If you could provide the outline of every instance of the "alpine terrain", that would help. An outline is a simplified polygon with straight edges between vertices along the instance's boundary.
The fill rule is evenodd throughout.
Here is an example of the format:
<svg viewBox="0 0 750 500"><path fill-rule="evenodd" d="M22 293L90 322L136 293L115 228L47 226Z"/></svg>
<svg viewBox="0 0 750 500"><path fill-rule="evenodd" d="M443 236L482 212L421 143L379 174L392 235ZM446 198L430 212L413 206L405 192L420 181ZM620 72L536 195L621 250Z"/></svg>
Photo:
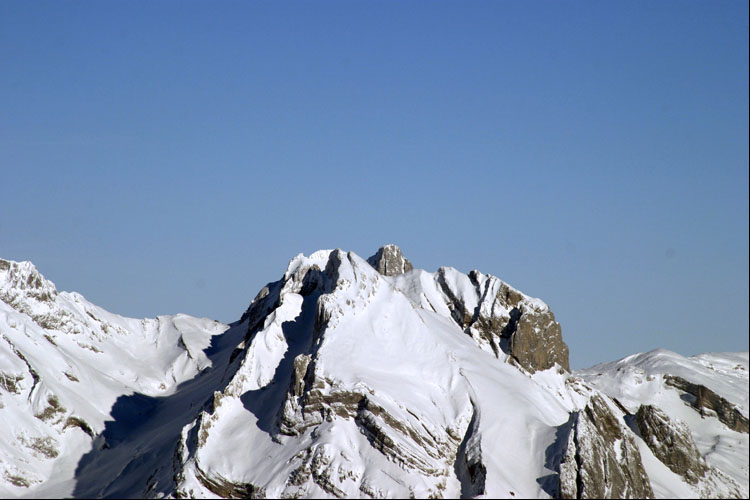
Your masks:
<svg viewBox="0 0 750 500"><path fill-rule="evenodd" d="M413 267L397 246L387 244L367 260L337 248L294 257L280 279L263 287L238 321L229 325L183 315L131 320L106 311L76 293L61 292L29 262L0 261L0 497L14 497L379 498L383 497L594 498L748 498L748 353L712 353L687 358L662 349L571 372L568 349L551 309L541 300L527 296L494 276L472 271L467 275L447 266L430 273Z"/></svg>

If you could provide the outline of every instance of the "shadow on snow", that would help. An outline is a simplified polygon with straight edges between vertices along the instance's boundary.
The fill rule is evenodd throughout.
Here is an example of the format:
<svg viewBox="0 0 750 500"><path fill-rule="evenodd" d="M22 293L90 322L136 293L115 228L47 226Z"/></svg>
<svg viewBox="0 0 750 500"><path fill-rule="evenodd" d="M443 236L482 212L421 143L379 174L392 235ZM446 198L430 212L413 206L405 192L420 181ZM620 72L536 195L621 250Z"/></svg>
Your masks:
<svg viewBox="0 0 750 500"><path fill-rule="evenodd" d="M112 420L106 421L104 431L94 439L91 450L80 459L75 472L76 486L72 496L87 498L133 498L150 497L171 494L174 486L173 458L183 428L198 417L200 411L208 407L215 391L224 389L243 357L234 358L231 354L247 333L247 322L238 322L222 334L212 337L211 344L204 352L213 364L190 381L183 382L171 396L155 397L139 393L118 397L110 412ZM313 327L317 301L320 293L316 291L304 298L300 314L293 320L282 323L282 332L289 347L276 369L271 383L260 389L246 392L240 398L245 408L256 416L258 428L272 436L279 434L277 414L285 397L292 371L295 357L311 348ZM193 428L192 435L198 430Z"/></svg>
<svg viewBox="0 0 750 500"><path fill-rule="evenodd" d="M284 401L292 375L294 360L298 355L310 351L312 340L313 327L318 297L321 293L315 292L304 297L300 314L293 320L282 323L282 332L288 347L282 359L276 369L271 382L262 388L244 393L240 399L246 409L255 415L259 429L273 436L279 433L277 414Z"/></svg>
<svg viewBox="0 0 750 500"><path fill-rule="evenodd" d="M212 337L210 346L204 352L212 364L194 378L179 385L174 395L155 397L138 393L120 396L115 402L110 412L112 420L105 422L105 429L92 441L92 449L81 457L75 471L76 486L73 492L73 497L94 498L100 497L126 498L150 496L169 493L173 486L172 458L183 427L196 418L215 390L219 390L228 380L231 352L244 338L247 324L236 323L223 333Z"/></svg>

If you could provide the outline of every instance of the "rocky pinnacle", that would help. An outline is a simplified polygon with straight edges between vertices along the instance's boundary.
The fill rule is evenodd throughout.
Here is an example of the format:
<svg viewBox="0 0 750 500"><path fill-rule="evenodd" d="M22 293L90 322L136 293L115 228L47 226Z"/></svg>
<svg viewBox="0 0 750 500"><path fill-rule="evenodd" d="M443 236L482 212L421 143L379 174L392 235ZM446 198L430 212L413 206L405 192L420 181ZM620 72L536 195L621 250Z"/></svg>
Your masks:
<svg viewBox="0 0 750 500"><path fill-rule="evenodd" d="M393 244L388 244L379 248L376 254L366 260L371 265L381 274L387 276L395 276L413 270L412 264L404 257L400 248Z"/></svg>

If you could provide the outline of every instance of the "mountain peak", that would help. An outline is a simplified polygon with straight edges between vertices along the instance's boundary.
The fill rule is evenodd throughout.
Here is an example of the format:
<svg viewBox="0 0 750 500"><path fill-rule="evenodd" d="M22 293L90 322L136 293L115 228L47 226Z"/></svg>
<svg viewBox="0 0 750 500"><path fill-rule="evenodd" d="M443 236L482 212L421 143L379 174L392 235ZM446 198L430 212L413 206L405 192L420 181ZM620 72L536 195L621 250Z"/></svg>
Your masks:
<svg viewBox="0 0 750 500"><path fill-rule="evenodd" d="M0 259L0 299L12 305L24 301L31 300L41 302L48 302L54 299L58 293L54 284L43 276L31 262L27 261L18 262Z"/></svg>
<svg viewBox="0 0 750 500"><path fill-rule="evenodd" d="M387 244L380 247L376 253L366 260L371 265L381 274L387 276L395 276L413 270L413 267L409 260L404 257L400 248L394 244Z"/></svg>

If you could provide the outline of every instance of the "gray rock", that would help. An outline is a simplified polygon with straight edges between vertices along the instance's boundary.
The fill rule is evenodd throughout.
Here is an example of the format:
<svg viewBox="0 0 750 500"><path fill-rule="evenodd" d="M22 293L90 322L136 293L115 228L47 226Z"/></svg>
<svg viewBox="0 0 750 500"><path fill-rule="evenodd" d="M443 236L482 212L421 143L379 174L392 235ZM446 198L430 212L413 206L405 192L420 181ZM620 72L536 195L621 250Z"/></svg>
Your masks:
<svg viewBox="0 0 750 500"><path fill-rule="evenodd" d="M388 276L395 276L413 270L412 264L404 257L400 248L392 243L379 248L376 254L367 259L367 262L375 268L380 274Z"/></svg>
<svg viewBox="0 0 750 500"><path fill-rule="evenodd" d="M594 395L582 412L573 412L569 424L569 432L559 466L559 497L564 498L653 498L654 494L648 477L644 469L639 451L631 431L625 428L601 396Z"/></svg>
<svg viewBox="0 0 750 500"><path fill-rule="evenodd" d="M473 413L471 421L457 452L454 468L457 477L461 483L461 498L473 498L486 494L486 480L487 470L482 458L481 435L479 431L479 411L472 400Z"/></svg>
<svg viewBox="0 0 750 500"><path fill-rule="evenodd" d="M692 383L678 376L669 375L665 375L665 384L673 387L686 393L685 402L696 410L704 417L711 416L715 416L728 427L737 432L748 433L750 429L750 423L747 417L745 417L735 405L706 387L702 385Z"/></svg>
<svg viewBox="0 0 750 500"><path fill-rule="evenodd" d="M198 467L196 469L196 477L200 483L213 493L221 498L240 499L245 499L266 498L266 493L264 488L255 485L251 483L237 483L229 481L217 474L208 474Z"/></svg>
<svg viewBox="0 0 750 500"><path fill-rule="evenodd" d="M548 310L543 312L522 313L515 331L510 335L509 353L524 367L532 373L538 370L544 370L552 367L557 363L569 372L569 350L562 337L560 324L555 321L554 314Z"/></svg>
<svg viewBox="0 0 750 500"><path fill-rule="evenodd" d="M641 405L635 416L635 421L642 437L657 458L674 472L683 477L691 484L696 484L706 473L707 467L701 458L699 452L687 426L682 421L672 420L660 409L651 405Z"/></svg>
<svg viewBox="0 0 750 500"><path fill-rule="evenodd" d="M554 314L547 306L539 307L521 293L495 277L471 271L469 277L475 287L479 302L475 309L468 308L451 287L445 276L446 268L440 268L436 276L446 298L454 320L469 335L475 332L490 345L496 356L501 349L510 356L513 361L531 373L552 368L556 363L569 372L569 349L562 337L560 324L555 321ZM498 290L493 295L489 290Z"/></svg>

